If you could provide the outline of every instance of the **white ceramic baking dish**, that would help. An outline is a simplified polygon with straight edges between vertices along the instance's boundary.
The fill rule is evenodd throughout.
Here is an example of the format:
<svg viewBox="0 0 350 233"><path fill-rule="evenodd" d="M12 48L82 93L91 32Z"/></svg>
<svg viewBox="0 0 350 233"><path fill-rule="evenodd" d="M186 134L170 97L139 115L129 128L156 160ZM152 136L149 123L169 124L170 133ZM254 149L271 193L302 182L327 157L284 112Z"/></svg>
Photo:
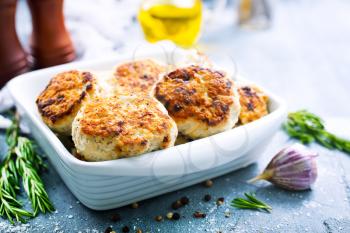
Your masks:
<svg viewBox="0 0 350 233"><path fill-rule="evenodd" d="M256 121L213 136L194 141L164 150L148 153L137 157L101 162L87 162L79 160L70 153L58 138L42 121L38 113L35 103L36 97L45 87L52 76L61 71L72 69L77 69L93 71L101 71L110 69L117 63L130 59L130 56L120 56L104 60L85 62L78 62L36 71L21 75L10 81L7 86L21 114L24 121L28 124L33 136L45 152L53 165L65 183L72 192L83 204L92 209L102 210L115 208L195 184L210 178L216 177L251 164L262 154L263 149L280 126L285 116L286 108L284 102L270 92L266 91L270 98L269 108L270 114ZM151 53L146 56L164 60L163 54Z"/></svg>

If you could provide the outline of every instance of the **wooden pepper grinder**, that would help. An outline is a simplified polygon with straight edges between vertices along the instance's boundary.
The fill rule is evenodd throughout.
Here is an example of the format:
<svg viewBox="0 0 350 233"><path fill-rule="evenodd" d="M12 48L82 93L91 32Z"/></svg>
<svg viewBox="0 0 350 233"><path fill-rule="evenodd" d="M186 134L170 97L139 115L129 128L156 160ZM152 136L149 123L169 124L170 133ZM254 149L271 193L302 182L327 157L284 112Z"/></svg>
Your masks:
<svg viewBox="0 0 350 233"><path fill-rule="evenodd" d="M0 3L0 88L10 79L19 74L26 72L29 68L29 64L27 59L27 55L23 49L19 41L15 28L15 13L17 5L17 0L1 0Z"/></svg>
<svg viewBox="0 0 350 233"><path fill-rule="evenodd" d="M55 65L66 63L74 60L76 56L74 48L68 32L65 27L63 11L63 0L27 0L32 15L33 31L30 42L31 52L34 63L34 68L42 68Z"/></svg>

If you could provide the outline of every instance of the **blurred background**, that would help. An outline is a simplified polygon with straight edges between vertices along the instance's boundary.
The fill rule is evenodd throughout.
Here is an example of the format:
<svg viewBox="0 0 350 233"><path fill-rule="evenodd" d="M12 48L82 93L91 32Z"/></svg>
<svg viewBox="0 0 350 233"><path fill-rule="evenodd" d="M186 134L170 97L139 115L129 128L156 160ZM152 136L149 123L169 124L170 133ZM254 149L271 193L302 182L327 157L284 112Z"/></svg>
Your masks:
<svg viewBox="0 0 350 233"><path fill-rule="evenodd" d="M271 25L271 6L274 1L262 0L148 0L64 0L64 6L65 24L72 37L76 50L78 59L94 58L111 54L122 49L127 46L134 47L144 41L155 42L164 39L170 39L180 46L189 47L198 45L202 47L211 43L219 43L224 38L230 38L233 43L235 39L229 33L234 33L235 37L239 36L237 32L240 28L261 29L268 29ZM32 32L31 16L26 1L20 0L16 14L16 24L19 37L25 48L29 50L28 39ZM245 22L240 22L240 18L245 18Z"/></svg>
<svg viewBox="0 0 350 233"><path fill-rule="evenodd" d="M130 53L139 45L148 41L153 42L164 39L170 39L179 46L189 48L196 48L210 55L221 53L233 58L240 73L285 97L293 109L302 105L311 109L319 102L319 93L328 97L330 102L340 102L347 96L349 80L350 48L350 22L349 18L350 2L345 0L193 0L50 0L43 1L31 0L19 0L16 11L16 31L21 45L26 52L37 54L38 60L45 60L45 49L58 41L52 34L48 36L45 31L55 31L57 18L60 9L44 5L49 2L63 3L64 22L72 42L75 53L71 53L69 46L65 48L65 57L62 61L97 59L112 55ZM340 110L336 105L329 105L317 110L324 114ZM343 108L340 115L350 115L350 109ZM44 62L33 68L40 68L52 64ZM307 90L313 86L320 90L316 92ZM333 87L318 84L333 82ZM295 95L302 92L308 97ZM13 0L6 0L1 2L18 2ZM338 95L333 94L335 88ZM32 10L28 9L28 2ZM2 38L2 45L6 44ZM289 91L292 87L294 91Z"/></svg>

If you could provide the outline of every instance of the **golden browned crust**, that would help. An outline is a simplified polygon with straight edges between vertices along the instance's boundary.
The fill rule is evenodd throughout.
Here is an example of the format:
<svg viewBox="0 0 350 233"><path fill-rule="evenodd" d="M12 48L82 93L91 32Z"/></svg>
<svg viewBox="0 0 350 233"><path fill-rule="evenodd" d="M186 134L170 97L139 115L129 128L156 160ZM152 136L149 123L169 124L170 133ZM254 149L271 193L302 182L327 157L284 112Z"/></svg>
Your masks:
<svg viewBox="0 0 350 233"><path fill-rule="evenodd" d="M165 67L164 67L150 59L146 59L144 60L134 61L122 64L117 67L114 74L117 82L117 91L148 92L152 89L154 85L159 79L160 74L165 71Z"/></svg>
<svg viewBox="0 0 350 233"><path fill-rule="evenodd" d="M54 123L75 111L87 94L93 91L95 81L92 74L88 72L81 72L74 70L71 71L63 72L56 75L50 82L44 90L39 96L36 101L37 106L40 113L45 121L49 121L50 123Z"/></svg>
<svg viewBox="0 0 350 233"><path fill-rule="evenodd" d="M245 124L256 120L268 114L268 97L258 88L254 86L246 85L239 87L238 90L240 97L241 110L239 118L239 122L242 124Z"/></svg>
<svg viewBox="0 0 350 233"><path fill-rule="evenodd" d="M197 66L190 66L185 68L181 68L167 74L156 86L155 91L155 95L158 100L163 103L172 117L177 121L181 121L182 119L193 118L202 122L210 126L215 126L226 120L230 117L230 107L233 102L233 82L225 76L223 72Z"/></svg>
<svg viewBox="0 0 350 233"><path fill-rule="evenodd" d="M80 121L81 130L84 134L92 136L111 137L115 137L118 142L117 145L117 150L123 150L122 146L132 145L137 144L146 147L149 139L153 137L154 134L164 134L164 132L169 132L163 139L161 148L167 148L170 142L170 129L173 127L171 118L165 113L160 110L158 102L151 97L146 95L141 95L134 98L127 97L127 100L120 96L115 96L107 98L96 98L87 104L84 108L82 113L84 117Z"/></svg>

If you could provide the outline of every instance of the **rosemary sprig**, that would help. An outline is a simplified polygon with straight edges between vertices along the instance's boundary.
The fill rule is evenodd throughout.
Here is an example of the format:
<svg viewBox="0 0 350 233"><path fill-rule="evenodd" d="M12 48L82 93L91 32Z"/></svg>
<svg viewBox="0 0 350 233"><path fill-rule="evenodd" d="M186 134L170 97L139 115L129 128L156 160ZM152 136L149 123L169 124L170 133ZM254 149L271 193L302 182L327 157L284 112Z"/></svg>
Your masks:
<svg viewBox="0 0 350 233"><path fill-rule="evenodd" d="M14 162L11 157L12 157L12 153L8 153L1 167L0 188L0 216L7 217L10 222L14 223L13 219L15 218L16 220L21 222L25 222L25 217L32 217L31 213L27 211L22 209L22 204L16 200L16 194L19 189L19 182Z"/></svg>
<svg viewBox="0 0 350 233"><path fill-rule="evenodd" d="M346 153L350 154L350 141L339 137L331 133L326 130L322 119L314 114L304 110L293 112L294 113L289 113L287 121L283 126L284 130L288 133L288 135L299 140L304 144L308 144L313 142L317 142L325 147L329 149L337 149Z"/></svg>
<svg viewBox="0 0 350 233"><path fill-rule="evenodd" d="M231 206L241 209L249 209L264 210L268 212L272 211L272 207L265 203L257 199L253 193L244 193L246 199L242 198L236 198L231 202Z"/></svg>
<svg viewBox="0 0 350 233"><path fill-rule="evenodd" d="M36 153L30 140L24 137L19 137L19 121L17 117L13 118L11 126L6 130L6 142L8 146L8 150L6 155L0 166L0 216L7 218L12 223L14 223L14 219L21 222L26 222L27 219L35 216L40 211L44 213L55 209L49 199L44 187L44 185L38 173L40 169L45 166L40 156ZM20 190L20 179L21 178L24 189L30 199L34 213L24 210L21 202L16 199L17 194Z"/></svg>
<svg viewBox="0 0 350 233"><path fill-rule="evenodd" d="M17 156L16 163L16 167L19 173L22 178L23 187L29 198L31 202L35 217L38 213L40 209L42 213L54 211L54 208L50 200L46 191L43 183L37 171L42 164L42 160L34 151L31 143L28 139L23 137L18 137L18 146L14 149Z"/></svg>

